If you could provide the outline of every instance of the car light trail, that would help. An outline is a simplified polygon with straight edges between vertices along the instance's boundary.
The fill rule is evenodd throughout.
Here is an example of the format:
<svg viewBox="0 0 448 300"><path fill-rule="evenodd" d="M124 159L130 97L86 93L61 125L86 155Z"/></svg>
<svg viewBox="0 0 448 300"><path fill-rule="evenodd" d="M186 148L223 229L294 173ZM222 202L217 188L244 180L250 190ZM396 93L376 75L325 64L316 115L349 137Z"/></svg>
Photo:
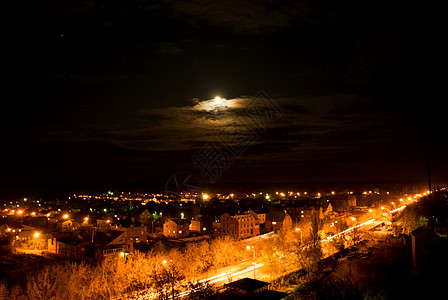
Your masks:
<svg viewBox="0 0 448 300"><path fill-rule="evenodd" d="M404 206L402 206L394 210L391 210L390 213L394 213L402 210L407 207L406 206L405 204Z"/></svg>
<svg viewBox="0 0 448 300"><path fill-rule="evenodd" d="M374 219L372 219L365 222L349 228L330 237L327 237L327 239L322 241L322 242L331 240L332 239L339 236L351 231L356 228L358 228L372 223L376 220Z"/></svg>

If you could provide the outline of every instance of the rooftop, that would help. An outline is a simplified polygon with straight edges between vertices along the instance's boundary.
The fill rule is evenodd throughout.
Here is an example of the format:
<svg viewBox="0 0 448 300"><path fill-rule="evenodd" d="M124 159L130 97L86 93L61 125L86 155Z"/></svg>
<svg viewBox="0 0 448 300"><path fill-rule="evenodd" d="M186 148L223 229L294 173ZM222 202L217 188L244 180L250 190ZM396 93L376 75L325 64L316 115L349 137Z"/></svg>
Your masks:
<svg viewBox="0 0 448 300"><path fill-rule="evenodd" d="M250 293L255 292L258 290L268 286L270 284L267 282L249 278L242 278L242 279L235 281L225 285L226 287L236 289Z"/></svg>

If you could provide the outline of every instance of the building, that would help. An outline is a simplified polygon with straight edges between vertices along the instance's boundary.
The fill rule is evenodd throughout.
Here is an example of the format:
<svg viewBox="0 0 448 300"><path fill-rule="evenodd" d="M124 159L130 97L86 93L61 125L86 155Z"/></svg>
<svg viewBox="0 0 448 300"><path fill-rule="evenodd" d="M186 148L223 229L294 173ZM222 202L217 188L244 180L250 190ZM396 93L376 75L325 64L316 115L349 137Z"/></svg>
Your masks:
<svg viewBox="0 0 448 300"><path fill-rule="evenodd" d="M333 211L341 213L342 212L346 212L356 207L357 202L356 195L350 194L339 194L337 195L333 195L328 197L328 199L332 206Z"/></svg>
<svg viewBox="0 0 448 300"><path fill-rule="evenodd" d="M270 209L270 210L266 217L266 219L265 226L268 231L274 230L272 231L283 231L290 230L292 227L292 219L286 211L282 210L280 210Z"/></svg>
<svg viewBox="0 0 448 300"><path fill-rule="evenodd" d="M129 217L122 220L117 221L117 222L114 227L115 230L117 230L125 232L125 237L129 240L135 243L146 242L148 238L148 233L147 226L143 224L139 221L137 220L133 217Z"/></svg>
<svg viewBox="0 0 448 300"><path fill-rule="evenodd" d="M317 215L319 219L320 220L324 219L326 215L325 214L321 206L310 206L312 207L301 208L300 213L300 222L308 222L312 220L313 215ZM328 205L332 208L331 204Z"/></svg>
<svg viewBox="0 0 448 300"><path fill-rule="evenodd" d="M80 223L72 219L66 219L68 220L64 220L57 222L58 229L62 231L72 231L76 230L80 228Z"/></svg>
<svg viewBox="0 0 448 300"><path fill-rule="evenodd" d="M189 220L181 219L168 219L163 225L163 235L170 238L183 238L188 236L190 232L189 228L190 226L190 222Z"/></svg>
<svg viewBox="0 0 448 300"><path fill-rule="evenodd" d="M216 232L222 234L226 235L230 235L237 239L242 239L252 237L260 234L260 227L253 214L249 213L231 215L227 213L225 213L220 216L219 222L219 226L217 225L215 226Z"/></svg>
<svg viewBox="0 0 448 300"><path fill-rule="evenodd" d="M106 232L110 230L111 228L111 221L108 219L104 220L100 219L97 219L96 222L96 226L100 232Z"/></svg>
<svg viewBox="0 0 448 300"><path fill-rule="evenodd" d="M190 223L189 228L190 232L202 232L206 230L203 230L203 224L201 220L191 220Z"/></svg>
<svg viewBox="0 0 448 300"><path fill-rule="evenodd" d="M249 209L248 212L249 213L253 215L256 220L260 225L265 223L266 219L266 217L267 213L265 212L260 211L256 210Z"/></svg>
<svg viewBox="0 0 448 300"><path fill-rule="evenodd" d="M118 258L123 257L129 253L133 251L133 242L126 237L126 233L124 231L116 230L110 230L106 233L102 232L95 233L94 240L94 252L95 260L98 261Z"/></svg>
<svg viewBox="0 0 448 300"><path fill-rule="evenodd" d="M98 262L108 259L115 259L125 255L133 251L133 243L125 237L125 232L116 230L110 230L107 232L95 232L93 236L93 241L91 236L85 237L78 235L65 236L56 238L49 242L49 251L53 251L58 255L66 258L78 260L83 260L91 263Z"/></svg>
<svg viewBox="0 0 448 300"><path fill-rule="evenodd" d="M287 296L285 293L273 290L270 287L270 283L246 277L230 283L224 285L224 289L220 291L219 295L215 299L261 299L278 300L283 299Z"/></svg>
<svg viewBox="0 0 448 300"><path fill-rule="evenodd" d="M87 242L80 236L68 236L70 237L55 238L56 243L51 243L56 245L55 246L54 250L57 255L70 259L79 260L86 260L86 249L89 244L91 245L91 243ZM93 259L93 257L90 258ZM49 249L50 251L50 246Z"/></svg>

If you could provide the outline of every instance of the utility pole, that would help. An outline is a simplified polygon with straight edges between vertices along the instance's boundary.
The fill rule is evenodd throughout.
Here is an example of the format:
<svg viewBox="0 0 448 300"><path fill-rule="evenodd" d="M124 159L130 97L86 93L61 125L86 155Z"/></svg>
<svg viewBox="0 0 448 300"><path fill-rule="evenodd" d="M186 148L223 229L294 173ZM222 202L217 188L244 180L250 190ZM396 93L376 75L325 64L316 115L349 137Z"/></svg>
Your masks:
<svg viewBox="0 0 448 300"><path fill-rule="evenodd" d="M429 160L427 160L427 168L428 186L429 191L430 209L430 225L431 231L435 232L434 231L434 227L433 212L432 193L431 183L430 164Z"/></svg>

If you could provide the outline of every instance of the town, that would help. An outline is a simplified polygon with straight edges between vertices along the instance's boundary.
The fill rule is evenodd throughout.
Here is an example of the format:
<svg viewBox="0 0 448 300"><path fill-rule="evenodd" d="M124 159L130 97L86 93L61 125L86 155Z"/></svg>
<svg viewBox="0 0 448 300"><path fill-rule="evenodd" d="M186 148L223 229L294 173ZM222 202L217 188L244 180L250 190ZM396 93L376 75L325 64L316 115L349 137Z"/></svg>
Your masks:
<svg viewBox="0 0 448 300"><path fill-rule="evenodd" d="M67 272L72 272L84 264L90 265L97 272L103 268L112 268L121 281L128 273L137 274L128 287L106 292L99 298L120 297L170 297L185 296L199 291L210 294L218 293L224 287L227 294L230 286L260 285L256 292L280 293L274 298L282 298L285 294L272 289L273 284L293 274L298 277L315 272L319 262L340 255L354 255L350 251L368 240L374 245L390 236L402 239L422 229L434 226L433 221L415 212L415 207L427 206L428 200L435 198L446 207L446 188L436 187L432 193L423 186L409 186L382 191L378 188L322 192L285 190L244 193L166 193L154 194L118 191L72 194L64 199L50 200L23 198L2 204L0 224L3 258L2 269L15 264L20 275L21 266L14 256L44 259L46 264L52 261L69 262ZM444 208L436 223L440 234L445 235ZM362 250L356 257L370 256L373 252ZM185 281L194 287L186 288ZM9 279L19 281L11 274ZM420 257L413 251L412 257ZM421 263L419 258L414 267ZM149 277L141 277L147 272ZM245 291L252 295L254 291Z"/></svg>
<svg viewBox="0 0 448 300"><path fill-rule="evenodd" d="M68 196L66 200L46 201L25 198L5 203L1 211L0 228L2 237L10 241L11 251L30 253L49 252L69 259L84 260L93 263L106 259L117 258L136 250L146 251L158 241L171 246L226 235L238 240L250 238L271 232L286 231L309 223L313 214L317 213L320 220L336 220L341 217L353 216L384 204L395 203L399 206L409 195L396 195L386 191L382 193L377 189L360 192L347 191L342 193L330 192L325 194L289 191L278 191L271 193L210 194L181 194L177 195L130 193L107 191L99 195L75 194Z"/></svg>

